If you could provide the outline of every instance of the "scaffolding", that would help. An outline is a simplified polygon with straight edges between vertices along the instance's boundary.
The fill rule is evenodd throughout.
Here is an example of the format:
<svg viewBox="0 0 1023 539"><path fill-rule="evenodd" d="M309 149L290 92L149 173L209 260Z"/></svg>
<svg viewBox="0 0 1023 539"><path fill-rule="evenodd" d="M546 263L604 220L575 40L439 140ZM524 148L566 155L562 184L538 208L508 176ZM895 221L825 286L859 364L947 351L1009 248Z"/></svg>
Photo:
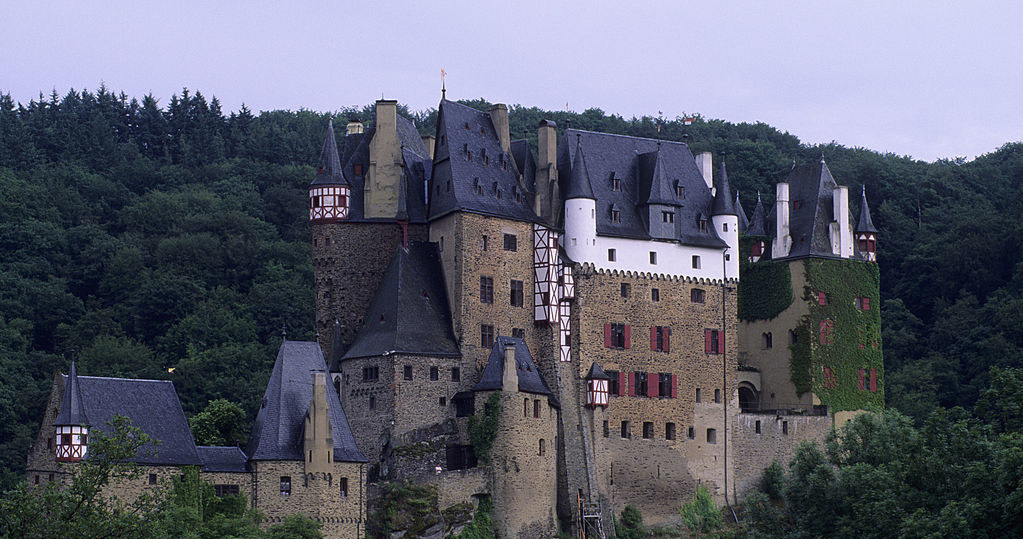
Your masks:
<svg viewBox="0 0 1023 539"><path fill-rule="evenodd" d="M584 502L581 495L579 498L579 539L606 539L603 529L602 522L602 508L600 502Z"/></svg>

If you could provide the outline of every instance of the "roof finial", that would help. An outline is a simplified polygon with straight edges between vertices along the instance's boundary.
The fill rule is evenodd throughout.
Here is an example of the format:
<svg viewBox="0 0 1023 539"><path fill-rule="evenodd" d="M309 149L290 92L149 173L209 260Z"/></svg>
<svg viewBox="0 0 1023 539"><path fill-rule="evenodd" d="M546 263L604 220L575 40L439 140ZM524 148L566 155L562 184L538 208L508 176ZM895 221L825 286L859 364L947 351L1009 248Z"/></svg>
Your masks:
<svg viewBox="0 0 1023 539"><path fill-rule="evenodd" d="M282 340L286 340L286 334L287 336L286 329L286 322L282 322L282 330L281 337L282 335Z"/></svg>
<svg viewBox="0 0 1023 539"><path fill-rule="evenodd" d="M442 68L440 72L442 80L442 100L446 99L446 80L445 82L446 71Z"/></svg>
<svg viewBox="0 0 1023 539"><path fill-rule="evenodd" d="M761 201L761 195L759 190L757 190L757 200L759 204Z"/></svg>
<svg viewBox="0 0 1023 539"><path fill-rule="evenodd" d="M820 157L820 163L824 164L825 162L824 152L822 150Z"/></svg>
<svg viewBox="0 0 1023 539"><path fill-rule="evenodd" d="M865 198L865 184L861 185L861 193L864 198Z"/></svg>

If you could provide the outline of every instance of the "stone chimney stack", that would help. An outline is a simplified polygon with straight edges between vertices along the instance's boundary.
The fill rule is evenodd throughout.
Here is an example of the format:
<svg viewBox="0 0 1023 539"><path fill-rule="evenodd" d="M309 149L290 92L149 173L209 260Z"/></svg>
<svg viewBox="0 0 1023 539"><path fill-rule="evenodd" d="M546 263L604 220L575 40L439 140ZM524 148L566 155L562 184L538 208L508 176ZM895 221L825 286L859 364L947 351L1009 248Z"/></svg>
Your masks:
<svg viewBox="0 0 1023 539"><path fill-rule="evenodd" d="M489 113L493 124L499 138L502 150L507 154L511 154L510 145L510 129L507 105L498 103L490 106Z"/></svg>
<svg viewBox="0 0 1023 539"><path fill-rule="evenodd" d="M364 131L364 127L362 123L357 121L350 121L347 125L346 132L346 136L351 135L358 134L362 134Z"/></svg>
<svg viewBox="0 0 1023 539"><path fill-rule="evenodd" d="M549 120L542 120L538 127L538 159L535 182L536 197L534 210L537 215L550 221L553 214L553 205L558 202L551 200L553 191L552 186L558 182L556 157L557 147L556 123Z"/></svg>
<svg viewBox="0 0 1023 539"><path fill-rule="evenodd" d="M435 152L435 144L436 140L434 135L423 135L421 138L428 151L428 156L433 159Z"/></svg>
<svg viewBox="0 0 1023 539"><path fill-rule="evenodd" d="M333 455L333 441L326 396L326 373L321 371L312 373L312 396L305 422L304 443L304 453L305 473L326 473L332 471Z"/></svg>
<svg viewBox="0 0 1023 539"><path fill-rule="evenodd" d="M515 358L516 345L512 343L507 343L504 349L504 364L502 384L503 390L507 392L518 391L518 379L517 364Z"/></svg>
<svg viewBox="0 0 1023 539"><path fill-rule="evenodd" d="M837 227L834 237L833 242L837 247L835 254L844 258L851 257L853 253L852 226L850 219L849 203L848 196L848 187L844 186L837 186L833 191L833 206L834 216Z"/></svg>
<svg viewBox="0 0 1023 539"><path fill-rule="evenodd" d="M696 163L708 188L713 190L713 161L711 152L701 152L696 157Z"/></svg>
<svg viewBox="0 0 1023 539"><path fill-rule="evenodd" d="M772 258L781 258L788 255L791 247L792 241L790 235L790 213L789 184L784 182L779 182L776 186L776 228L772 251Z"/></svg>
<svg viewBox="0 0 1023 539"><path fill-rule="evenodd" d="M397 212L399 183L402 173L402 162L401 147L396 133L397 100L378 100L375 105L375 130L370 144L369 165L364 185L364 215L368 218L394 218Z"/></svg>

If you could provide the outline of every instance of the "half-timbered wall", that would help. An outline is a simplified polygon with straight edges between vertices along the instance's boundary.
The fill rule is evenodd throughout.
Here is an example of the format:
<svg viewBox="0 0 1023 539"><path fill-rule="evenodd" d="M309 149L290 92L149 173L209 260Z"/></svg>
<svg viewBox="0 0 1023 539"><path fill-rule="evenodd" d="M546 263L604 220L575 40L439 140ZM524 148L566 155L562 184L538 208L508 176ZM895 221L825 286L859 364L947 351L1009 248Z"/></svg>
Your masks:
<svg viewBox="0 0 1023 539"><path fill-rule="evenodd" d="M331 186L327 187L315 187L310 190L310 220L344 220L348 218L349 198L349 190L347 186Z"/></svg>

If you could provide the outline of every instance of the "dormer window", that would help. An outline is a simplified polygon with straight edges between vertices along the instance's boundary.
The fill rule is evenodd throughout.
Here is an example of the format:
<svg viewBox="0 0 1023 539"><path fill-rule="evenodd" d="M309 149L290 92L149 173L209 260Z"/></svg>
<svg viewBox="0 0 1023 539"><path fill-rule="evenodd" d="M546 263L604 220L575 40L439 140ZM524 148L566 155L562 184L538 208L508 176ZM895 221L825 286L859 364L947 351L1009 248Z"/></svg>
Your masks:
<svg viewBox="0 0 1023 539"><path fill-rule="evenodd" d="M484 161L484 165L489 165L489 157L486 152L486 148L481 148L481 153L480 153Z"/></svg>
<svg viewBox="0 0 1023 539"><path fill-rule="evenodd" d="M669 223L669 224L674 222L674 213L669 211L663 211L662 214L662 222L665 223Z"/></svg>
<svg viewBox="0 0 1023 539"><path fill-rule="evenodd" d="M619 192L621 191L621 182L620 178L616 176L612 173L611 181L611 185L612 191Z"/></svg>
<svg viewBox="0 0 1023 539"><path fill-rule="evenodd" d="M612 222L616 223L620 223L620 211L616 209L611 209L611 218Z"/></svg>
<svg viewBox="0 0 1023 539"><path fill-rule="evenodd" d="M698 227L700 232L707 232L707 220L701 216L698 221Z"/></svg>
<svg viewBox="0 0 1023 539"><path fill-rule="evenodd" d="M801 200L793 200L792 203L793 210L799 210L801 207Z"/></svg>
<svg viewBox="0 0 1023 539"><path fill-rule="evenodd" d="M361 164L354 164L353 167L354 174L357 176L362 176L363 174L363 165Z"/></svg>
<svg viewBox="0 0 1023 539"><path fill-rule="evenodd" d="M681 199L685 199L685 189L677 179L674 183L674 189L676 197Z"/></svg>
<svg viewBox="0 0 1023 539"><path fill-rule="evenodd" d="M482 186L479 181L479 177L475 178L474 177L473 183L474 191L475 189L477 195L481 195L483 194L483 190Z"/></svg>
<svg viewBox="0 0 1023 539"><path fill-rule="evenodd" d="M465 122L464 125L464 129L468 130L469 129L469 125L468 122Z"/></svg>

